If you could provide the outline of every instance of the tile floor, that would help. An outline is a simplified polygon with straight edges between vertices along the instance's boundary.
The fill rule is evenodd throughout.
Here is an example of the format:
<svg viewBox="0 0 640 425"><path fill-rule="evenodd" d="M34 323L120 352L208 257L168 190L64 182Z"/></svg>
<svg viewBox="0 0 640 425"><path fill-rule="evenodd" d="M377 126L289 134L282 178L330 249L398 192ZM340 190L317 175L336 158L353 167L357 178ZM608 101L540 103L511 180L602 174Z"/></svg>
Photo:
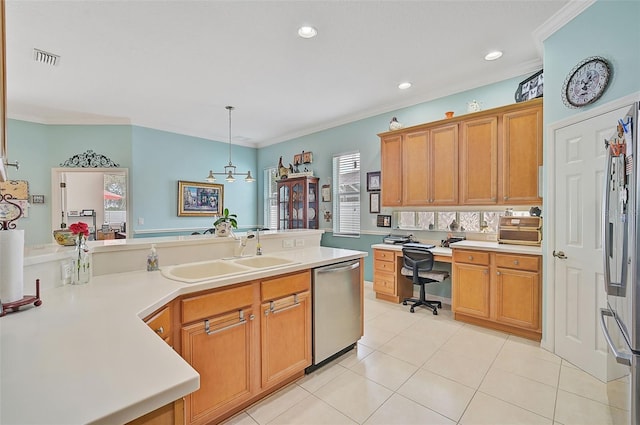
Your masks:
<svg viewBox="0 0 640 425"><path fill-rule="evenodd" d="M536 342L455 321L448 305L436 317L427 309L416 309L416 313L410 314L407 307L376 300L369 281L365 285L365 334L355 349L311 374L284 388L228 420L225 425L286 424L549 424L563 425L578 424L625 424L628 407L623 396L625 382L602 383L559 357L540 348Z"/></svg>

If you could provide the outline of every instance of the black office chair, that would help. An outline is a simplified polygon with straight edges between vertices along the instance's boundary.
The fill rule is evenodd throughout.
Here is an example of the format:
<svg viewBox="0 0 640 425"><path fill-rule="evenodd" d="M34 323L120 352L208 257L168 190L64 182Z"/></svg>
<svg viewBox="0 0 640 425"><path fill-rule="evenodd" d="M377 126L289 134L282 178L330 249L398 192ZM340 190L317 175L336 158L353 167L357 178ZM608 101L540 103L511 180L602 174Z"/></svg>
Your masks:
<svg viewBox="0 0 640 425"><path fill-rule="evenodd" d="M215 228L208 228L210 229L206 229L203 233L204 234L215 234Z"/></svg>
<svg viewBox="0 0 640 425"><path fill-rule="evenodd" d="M412 247L404 247L402 251L403 253L403 267L401 270L401 274L410 278L415 285L420 285L420 295L418 299L414 298L408 298L403 301L403 305L407 305L408 302L412 302L410 312L414 313L417 306L425 306L432 309L434 315L438 314L437 309L442 307L441 301L431 301L426 299L425 285L436 282L440 282L449 277L449 273L445 271L432 270L433 264L433 254L428 248Z"/></svg>

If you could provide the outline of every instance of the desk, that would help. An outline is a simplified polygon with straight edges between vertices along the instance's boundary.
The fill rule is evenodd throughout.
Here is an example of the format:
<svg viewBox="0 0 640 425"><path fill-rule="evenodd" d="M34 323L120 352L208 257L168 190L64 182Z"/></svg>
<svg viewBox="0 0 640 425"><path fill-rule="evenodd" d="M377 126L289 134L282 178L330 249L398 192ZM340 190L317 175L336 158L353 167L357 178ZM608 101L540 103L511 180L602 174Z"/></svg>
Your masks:
<svg viewBox="0 0 640 425"><path fill-rule="evenodd" d="M376 294L376 298L392 302L399 303L405 299L413 296L413 283L400 274L403 265L402 254L402 245L378 244L372 245L374 253L374 277L373 288ZM452 252L451 248L435 247L431 251L434 255L434 261L445 263L452 263Z"/></svg>

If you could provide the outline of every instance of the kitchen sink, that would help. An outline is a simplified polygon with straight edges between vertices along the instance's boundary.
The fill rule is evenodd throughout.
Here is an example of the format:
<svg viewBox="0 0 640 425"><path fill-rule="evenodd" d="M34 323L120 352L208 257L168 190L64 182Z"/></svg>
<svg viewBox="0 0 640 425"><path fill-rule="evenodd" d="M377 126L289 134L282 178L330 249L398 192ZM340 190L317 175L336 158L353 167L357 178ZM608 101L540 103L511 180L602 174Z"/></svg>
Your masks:
<svg viewBox="0 0 640 425"><path fill-rule="evenodd" d="M266 256L256 256L254 257L246 258L235 260L234 263L254 268L266 268L279 266L286 265L294 263L294 261L287 259L278 257Z"/></svg>
<svg viewBox="0 0 640 425"><path fill-rule="evenodd" d="M226 261L217 260L205 262L187 264L167 267L161 269L161 273L167 278L187 283L193 283L209 279L235 274L250 271L249 268Z"/></svg>

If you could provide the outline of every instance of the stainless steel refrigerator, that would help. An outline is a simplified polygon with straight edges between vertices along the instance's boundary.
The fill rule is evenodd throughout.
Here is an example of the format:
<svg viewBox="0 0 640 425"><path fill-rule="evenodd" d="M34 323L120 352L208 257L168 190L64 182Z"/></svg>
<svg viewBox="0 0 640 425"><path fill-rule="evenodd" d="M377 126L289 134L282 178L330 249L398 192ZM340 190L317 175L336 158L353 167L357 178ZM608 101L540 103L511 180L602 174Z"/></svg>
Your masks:
<svg viewBox="0 0 640 425"><path fill-rule="evenodd" d="M611 357L614 361L610 361L608 369L610 379L623 375L622 379L628 380L629 424L640 424L640 287L638 272L640 264L640 248L638 243L640 187L638 179L638 126L639 104L635 103L629 110L627 114L619 119L616 132L605 142L607 157L603 201L602 231L604 266L604 282L607 295L607 308L600 309L600 323L610 349Z"/></svg>

